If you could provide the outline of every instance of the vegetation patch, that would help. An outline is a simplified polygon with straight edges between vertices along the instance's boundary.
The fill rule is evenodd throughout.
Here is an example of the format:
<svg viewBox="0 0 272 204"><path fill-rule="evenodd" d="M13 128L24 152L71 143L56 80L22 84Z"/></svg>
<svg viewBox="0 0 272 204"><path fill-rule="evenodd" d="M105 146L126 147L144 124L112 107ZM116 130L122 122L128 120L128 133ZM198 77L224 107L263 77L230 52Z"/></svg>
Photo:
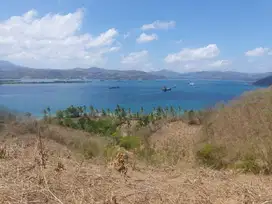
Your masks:
<svg viewBox="0 0 272 204"><path fill-rule="evenodd" d="M216 169L220 169L226 167L223 161L223 159L225 155L225 149L221 147L218 147L214 145L210 144L204 144L196 153L197 158L199 162L205 165Z"/></svg>
<svg viewBox="0 0 272 204"><path fill-rule="evenodd" d="M140 142L141 144L140 138L136 136L125 136L127 137L123 137L120 139L119 146L125 148L126 150L130 150L135 149L140 147Z"/></svg>

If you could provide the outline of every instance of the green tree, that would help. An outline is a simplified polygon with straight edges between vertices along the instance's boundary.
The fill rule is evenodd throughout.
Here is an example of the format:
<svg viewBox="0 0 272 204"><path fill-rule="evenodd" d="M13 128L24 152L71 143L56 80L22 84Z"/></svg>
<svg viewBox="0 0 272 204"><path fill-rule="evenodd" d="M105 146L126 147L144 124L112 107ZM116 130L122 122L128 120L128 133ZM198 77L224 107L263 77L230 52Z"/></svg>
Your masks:
<svg viewBox="0 0 272 204"><path fill-rule="evenodd" d="M100 111L102 112L102 116L106 116L107 114L105 110L103 109Z"/></svg>
<svg viewBox="0 0 272 204"><path fill-rule="evenodd" d="M108 107L107 111L107 115L110 116L111 115L111 111Z"/></svg>
<svg viewBox="0 0 272 204"><path fill-rule="evenodd" d="M128 108L128 112L127 113L129 117L130 119L131 117L131 113L132 115L131 108Z"/></svg>
<svg viewBox="0 0 272 204"><path fill-rule="evenodd" d="M64 112L60 110L56 111L56 117L59 119L63 119L64 117Z"/></svg>
<svg viewBox="0 0 272 204"><path fill-rule="evenodd" d="M76 118L80 116L80 113L78 108L73 106L72 104L71 106L66 109L67 115L68 113L67 117Z"/></svg>
<svg viewBox="0 0 272 204"><path fill-rule="evenodd" d="M181 105L180 107L179 105L178 110L179 115L181 115L182 111Z"/></svg>
<svg viewBox="0 0 272 204"><path fill-rule="evenodd" d="M92 118L94 115L95 110L93 106L92 105L88 108L90 109L90 114Z"/></svg>
<svg viewBox="0 0 272 204"><path fill-rule="evenodd" d="M80 116L82 116L84 112L84 110L82 106L80 106L77 108Z"/></svg>
<svg viewBox="0 0 272 204"><path fill-rule="evenodd" d="M87 110L87 108L85 104L83 107L84 116L85 114L86 116Z"/></svg>
<svg viewBox="0 0 272 204"><path fill-rule="evenodd" d="M143 115L144 111L144 109L145 108L141 107L140 112L141 115Z"/></svg>
<svg viewBox="0 0 272 204"><path fill-rule="evenodd" d="M29 118L31 117L31 113L30 112L26 112L25 115L28 119Z"/></svg>
<svg viewBox="0 0 272 204"><path fill-rule="evenodd" d="M49 122L51 122L51 108L50 107L46 107L48 108L45 110L47 110Z"/></svg>
<svg viewBox="0 0 272 204"><path fill-rule="evenodd" d="M172 117L174 117L176 114L175 110L173 106L170 106L170 112Z"/></svg>
<svg viewBox="0 0 272 204"><path fill-rule="evenodd" d="M48 115L47 110L48 109L44 109L43 112L44 117L43 115L43 117L46 122L47 119L47 115L48 117L47 113Z"/></svg>

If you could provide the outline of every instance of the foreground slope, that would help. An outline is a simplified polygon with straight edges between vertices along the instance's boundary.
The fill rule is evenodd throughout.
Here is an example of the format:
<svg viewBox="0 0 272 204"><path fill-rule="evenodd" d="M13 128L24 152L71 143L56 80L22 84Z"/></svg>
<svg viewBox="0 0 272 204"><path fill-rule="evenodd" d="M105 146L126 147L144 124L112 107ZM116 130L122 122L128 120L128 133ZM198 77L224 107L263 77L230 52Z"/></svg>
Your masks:
<svg viewBox="0 0 272 204"><path fill-rule="evenodd" d="M201 123L185 123L185 119L166 120L160 121L159 128L149 134L145 142L149 144L148 148L142 147L128 151L122 149L106 137L97 136L86 132L56 125L33 121L29 119L20 122L6 123L6 117L0 118L0 203L76 203L87 204L91 203L116 204L134 203L139 204L153 203L164 204L200 204L205 203L242 204L267 204L272 203L272 111L272 88L250 92L224 106L202 113ZM128 173L116 168L116 164L123 164ZM143 132L134 132L140 136L147 130L143 128ZM115 155L124 155L117 159ZM117 154L122 150L123 154Z"/></svg>
<svg viewBox="0 0 272 204"><path fill-rule="evenodd" d="M16 126L1 132L1 139L2 143L0 165L0 203L80 203L84 204L97 203L119 204L126 203L172 203L183 204L198 203L268 203L272 198L272 177L262 176L246 175L231 171L216 171L200 167L183 166L179 167L149 167L137 161L134 168L130 167L126 179L118 172L99 160L86 160L72 148L70 136L85 138L92 136L80 131L56 127L42 130L42 140L38 138L36 130ZM168 139L173 138L178 139L180 145L187 137L187 133L198 134L199 128L189 129L191 128L182 122L175 122L162 127L161 132L155 133L158 137L162 132ZM181 130L187 128L186 134ZM155 141L160 142L161 138Z"/></svg>

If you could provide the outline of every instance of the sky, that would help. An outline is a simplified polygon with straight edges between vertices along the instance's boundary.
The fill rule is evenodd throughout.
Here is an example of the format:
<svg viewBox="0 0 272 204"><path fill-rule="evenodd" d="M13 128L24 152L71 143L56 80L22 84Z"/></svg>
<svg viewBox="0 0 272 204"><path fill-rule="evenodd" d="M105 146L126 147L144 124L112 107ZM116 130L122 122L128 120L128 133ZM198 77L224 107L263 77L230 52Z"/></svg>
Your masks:
<svg viewBox="0 0 272 204"><path fill-rule="evenodd" d="M272 71L272 0L266 0L158 0L39 0L25 0L20 3L16 0L2 0L0 10L0 60L6 60L16 64L37 68L66 69L78 67L84 68L93 67L99 67L108 69L154 71L164 69L180 72L209 71L234 71L254 73Z"/></svg>

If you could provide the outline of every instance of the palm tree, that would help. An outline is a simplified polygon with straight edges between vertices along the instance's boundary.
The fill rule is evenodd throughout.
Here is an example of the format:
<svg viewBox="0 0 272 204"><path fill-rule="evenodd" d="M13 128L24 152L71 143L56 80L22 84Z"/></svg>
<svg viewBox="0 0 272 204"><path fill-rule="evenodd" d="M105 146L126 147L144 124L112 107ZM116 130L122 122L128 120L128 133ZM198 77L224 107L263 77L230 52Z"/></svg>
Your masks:
<svg viewBox="0 0 272 204"><path fill-rule="evenodd" d="M152 112L153 113L155 114L157 111L155 107L153 107Z"/></svg>
<svg viewBox="0 0 272 204"><path fill-rule="evenodd" d="M175 115L175 110L173 106L170 106L170 111L173 118Z"/></svg>
<svg viewBox="0 0 272 204"><path fill-rule="evenodd" d="M92 118L94 115L94 110L95 110L93 106L92 105L88 108L90 109L90 114Z"/></svg>
<svg viewBox="0 0 272 204"><path fill-rule="evenodd" d="M115 115L118 117L120 115L121 109L120 105L118 103L115 110Z"/></svg>
<svg viewBox="0 0 272 204"><path fill-rule="evenodd" d="M44 120L47 120L47 116L48 112L47 114L47 109L45 109L43 110Z"/></svg>
<svg viewBox="0 0 272 204"><path fill-rule="evenodd" d="M140 115L138 111L137 111L135 116L136 116L137 119L139 119L139 115Z"/></svg>
<svg viewBox="0 0 272 204"><path fill-rule="evenodd" d="M152 111L149 115L150 119L150 122L153 123L155 119L154 114Z"/></svg>
<svg viewBox="0 0 272 204"><path fill-rule="evenodd" d="M107 115L105 110L102 108L101 113L102 111L102 116L106 116Z"/></svg>
<svg viewBox="0 0 272 204"><path fill-rule="evenodd" d="M49 113L49 118L51 118L51 109L48 105L47 109L48 115Z"/></svg>
<svg viewBox="0 0 272 204"><path fill-rule="evenodd" d="M84 105L83 108L84 115L86 115L87 109L86 105Z"/></svg>
<svg viewBox="0 0 272 204"><path fill-rule="evenodd" d="M107 115L110 116L111 114L111 112L109 108L107 110Z"/></svg>
<svg viewBox="0 0 272 204"><path fill-rule="evenodd" d="M131 117L131 108L128 108L128 112L127 112L129 117Z"/></svg>
<svg viewBox="0 0 272 204"><path fill-rule="evenodd" d="M167 107L165 107L164 112L164 117L167 117L168 115L169 108Z"/></svg>
<svg viewBox="0 0 272 204"><path fill-rule="evenodd" d="M82 106L80 106L76 109L78 109L79 115L81 115L82 116L84 112L84 110Z"/></svg>
<svg viewBox="0 0 272 204"><path fill-rule="evenodd" d="M182 110L181 106L180 105L178 108L178 113L180 117Z"/></svg>
<svg viewBox="0 0 272 204"><path fill-rule="evenodd" d="M143 115L144 111L144 109L145 108L141 107L140 112L141 115Z"/></svg>
<svg viewBox="0 0 272 204"><path fill-rule="evenodd" d="M26 112L25 115L28 119L29 118L31 117L31 113L30 112Z"/></svg>
<svg viewBox="0 0 272 204"><path fill-rule="evenodd" d="M95 109L95 116L98 116L99 112L99 110L97 109Z"/></svg>
<svg viewBox="0 0 272 204"><path fill-rule="evenodd" d="M157 112L156 113L158 118L160 119L161 118L163 113L163 109L159 106L157 108Z"/></svg>

